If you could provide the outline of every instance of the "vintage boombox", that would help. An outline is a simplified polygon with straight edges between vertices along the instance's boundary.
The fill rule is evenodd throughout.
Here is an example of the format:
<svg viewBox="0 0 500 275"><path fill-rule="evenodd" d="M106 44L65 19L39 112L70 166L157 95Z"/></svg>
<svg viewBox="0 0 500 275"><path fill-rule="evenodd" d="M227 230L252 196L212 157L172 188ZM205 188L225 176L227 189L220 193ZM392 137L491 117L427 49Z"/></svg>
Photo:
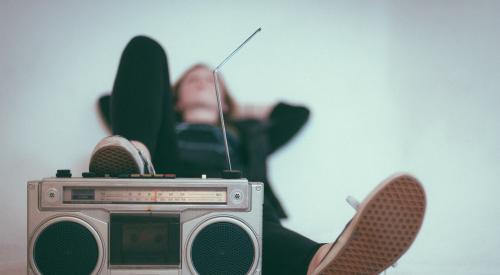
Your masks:
<svg viewBox="0 0 500 275"><path fill-rule="evenodd" d="M241 179L213 179L161 178L154 176L147 178L72 178L58 177L28 182L28 217L27 224L28 252L28 274L139 274L143 275L150 274L261 274L262 250L262 222L263 184Z"/></svg>

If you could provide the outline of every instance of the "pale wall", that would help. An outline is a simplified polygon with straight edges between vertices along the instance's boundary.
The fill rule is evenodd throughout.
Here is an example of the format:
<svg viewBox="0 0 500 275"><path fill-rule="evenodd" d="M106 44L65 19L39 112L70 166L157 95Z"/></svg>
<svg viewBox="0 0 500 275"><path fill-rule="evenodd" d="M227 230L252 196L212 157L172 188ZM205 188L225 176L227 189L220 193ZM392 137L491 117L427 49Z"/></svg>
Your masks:
<svg viewBox="0 0 500 275"><path fill-rule="evenodd" d="M267 103L282 99L308 105L312 111L310 123L293 142L270 159L271 178L291 217L285 225L318 241L333 241L354 212L343 200L349 193L361 199L380 181L395 171L410 171L423 181L428 193L428 210L424 226L414 245L389 274L500 274L500 205L497 200L500 189L500 126L498 122L500 97L500 30L500 1L292 1L287 2L181 1L12 1L0 0L0 108L2 153L0 157L1 192L0 203L0 271L24 270L26 254L26 181L54 175L59 168L71 168L75 175L85 171L91 150L97 141L106 134L97 117L95 104L98 96L111 88L121 50L134 34L147 34L159 40L167 49L173 79L193 63L200 61L215 65L257 27L262 26L264 30L226 66L223 73L236 99L241 102Z"/></svg>

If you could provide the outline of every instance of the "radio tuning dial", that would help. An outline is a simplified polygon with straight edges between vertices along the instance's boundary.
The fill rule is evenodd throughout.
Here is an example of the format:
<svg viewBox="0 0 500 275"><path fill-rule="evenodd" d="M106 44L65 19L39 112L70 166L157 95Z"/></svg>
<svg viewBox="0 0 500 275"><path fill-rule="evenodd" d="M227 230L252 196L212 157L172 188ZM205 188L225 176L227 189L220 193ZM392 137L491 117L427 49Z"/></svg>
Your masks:
<svg viewBox="0 0 500 275"><path fill-rule="evenodd" d="M46 200L49 202L57 202L59 199L59 193L57 189L55 188L51 188L46 191Z"/></svg>
<svg viewBox="0 0 500 275"><path fill-rule="evenodd" d="M240 190L233 190L235 191L231 192L231 201L236 204L240 204L243 201L244 197L243 192Z"/></svg>

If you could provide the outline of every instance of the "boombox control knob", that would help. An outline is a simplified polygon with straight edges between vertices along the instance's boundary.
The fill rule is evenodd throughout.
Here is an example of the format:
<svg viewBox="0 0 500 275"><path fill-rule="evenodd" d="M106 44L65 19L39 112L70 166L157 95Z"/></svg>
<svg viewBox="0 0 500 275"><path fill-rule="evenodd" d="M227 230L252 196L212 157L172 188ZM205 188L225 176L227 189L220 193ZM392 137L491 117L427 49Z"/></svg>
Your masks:
<svg viewBox="0 0 500 275"><path fill-rule="evenodd" d="M59 178L71 178L72 174L71 175L71 170L67 169L59 169L58 171L57 169L56 177Z"/></svg>

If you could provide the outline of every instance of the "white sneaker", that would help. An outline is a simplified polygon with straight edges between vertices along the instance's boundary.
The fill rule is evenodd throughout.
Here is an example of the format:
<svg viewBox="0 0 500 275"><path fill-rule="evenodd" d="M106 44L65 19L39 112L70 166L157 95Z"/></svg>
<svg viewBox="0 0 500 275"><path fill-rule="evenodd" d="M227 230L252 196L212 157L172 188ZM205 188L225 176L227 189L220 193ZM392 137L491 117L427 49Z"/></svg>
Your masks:
<svg viewBox="0 0 500 275"><path fill-rule="evenodd" d="M417 236L423 222L426 205L425 191L419 181L410 175L400 174L389 178L376 187L360 205L353 200L348 198L349 203L358 211L312 273L316 275L351 274L379 274L397 261L409 248Z"/></svg>
<svg viewBox="0 0 500 275"><path fill-rule="evenodd" d="M89 172L92 172L99 176L109 175L112 176L117 176L125 174L155 174L154 168L149 158L147 157L149 154L140 150L128 140L120 136L110 136L101 140L94 149L90 161L89 168Z"/></svg>

